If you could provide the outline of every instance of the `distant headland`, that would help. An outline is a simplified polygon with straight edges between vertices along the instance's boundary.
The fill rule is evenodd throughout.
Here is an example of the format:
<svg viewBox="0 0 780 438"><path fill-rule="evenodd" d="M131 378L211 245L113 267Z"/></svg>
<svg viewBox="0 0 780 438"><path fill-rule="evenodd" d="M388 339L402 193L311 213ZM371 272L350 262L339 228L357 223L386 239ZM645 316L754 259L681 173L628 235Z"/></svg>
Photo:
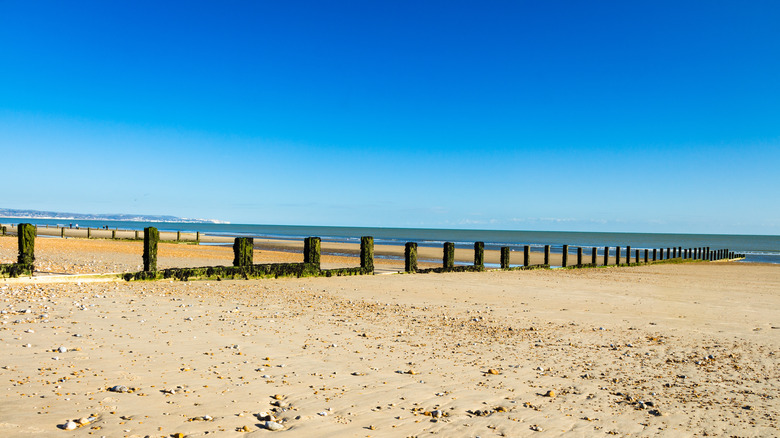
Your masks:
<svg viewBox="0 0 780 438"><path fill-rule="evenodd" d="M88 214L61 212L12 209L0 208L0 217L26 219L51 219L74 220L99 220L122 221L152 222L201 223L228 224L229 222L211 219L199 219L183 218L167 215L116 214Z"/></svg>

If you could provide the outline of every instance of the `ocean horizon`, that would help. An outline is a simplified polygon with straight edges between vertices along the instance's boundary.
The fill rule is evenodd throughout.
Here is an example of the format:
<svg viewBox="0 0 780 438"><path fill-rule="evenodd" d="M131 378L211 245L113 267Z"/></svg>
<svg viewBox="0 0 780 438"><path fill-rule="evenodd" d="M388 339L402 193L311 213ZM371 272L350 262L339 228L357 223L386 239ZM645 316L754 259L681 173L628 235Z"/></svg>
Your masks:
<svg viewBox="0 0 780 438"><path fill-rule="evenodd" d="M623 247L630 246L634 249L646 249L675 247L692 248L709 246L713 249L726 249L746 255L744 262L780 264L780 236L764 235L610 232L490 230L419 228L324 226L171 222L155 222L96 220L64 221L60 219L32 218L0 218L0 222L5 224L30 223L37 225L68 226L83 228L100 228L104 227L137 230L152 226L164 231L198 232L215 235L277 239L301 239L315 235L325 241L348 242L359 242L361 236L373 236L376 244L402 245L406 242L416 242L422 246L439 246L446 242L454 242L457 247L471 247L475 241L484 241L486 249L497 249L506 246L519 251L525 245L530 245L532 249L550 245L553 252L560 252L563 245L588 248Z"/></svg>

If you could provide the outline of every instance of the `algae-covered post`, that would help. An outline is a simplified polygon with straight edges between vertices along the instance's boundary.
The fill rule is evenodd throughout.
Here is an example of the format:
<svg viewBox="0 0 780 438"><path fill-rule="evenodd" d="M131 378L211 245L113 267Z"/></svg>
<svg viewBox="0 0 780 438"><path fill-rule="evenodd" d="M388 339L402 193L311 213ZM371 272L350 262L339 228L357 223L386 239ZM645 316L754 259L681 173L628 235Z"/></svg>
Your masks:
<svg viewBox="0 0 780 438"><path fill-rule="evenodd" d="M501 247L500 250L500 263L501 269L509 269L510 265L510 248L508 247Z"/></svg>
<svg viewBox="0 0 780 438"><path fill-rule="evenodd" d="M404 253L405 259L405 272L413 273L417 271L417 243L413 242L407 242L405 245L405 249Z"/></svg>
<svg viewBox="0 0 780 438"><path fill-rule="evenodd" d="M481 269L484 269L484 242L474 242L474 266Z"/></svg>
<svg viewBox="0 0 780 438"><path fill-rule="evenodd" d="M139 240L139 231L137 230L135 230L134 235L135 233L134 238L135 240Z"/></svg>
<svg viewBox="0 0 780 438"><path fill-rule="evenodd" d="M371 273L375 272L374 271L374 241L373 237L369 236L362 236L361 239L361 249L360 253L361 267Z"/></svg>
<svg viewBox="0 0 780 438"><path fill-rule="evenodd" d="M32 224L26 223L22 223L17 225L18 247L18 258L17 263L23 265L32 265L35 259L34 254L34 246L36 233L36 229Z"/></svg>
<svg viewBox="0 0 780 438"><path fill-rule="evenodd" d="M577 265L578 267L582 266L583 256L583 251L582 247L577 247Z"/></svg>
<svg viewBox="0 0 780 438"><path fill-rule="evenodd" d="M146 227L144 230L144 246L143 259L144 271L148 272L157 271L157 253L159 237L159 231L154 227Z"/></svg>
<svg viewBox="0 0 780 438"><path fill-rule="evenodd" d="M649 261L649 249L645 249L644 252L644 263L648 263Z"/></svg>
<svg viewBox="0 0 780 438"><path fill-rule="evenodd" d="M568 257L568 245L563 245L562 250L562 267L567 267Z"/></svg>
<svg viewBox="0 0 780 438"><path fill-rule="evenodd" d="M616 262L615 260L615 265L619 266L621 261L621 247L617 246L615 252L615 256Z"/></svg>
<svg viewBox="0 0 780 438"><path fill-rule="evenodd" d="M657 260L657 249L655 248L653 248L652 256L652 260L655 261Z"/></svg>
<svg viewBox="0 0 780 438"><path fill-rule="evenodd" d="M198 230L196 233L196 242L199 242L200 240L200 233Z"/></svg>
<svg viewBox="0 0 780 438"><path fill-rule="evenodd" d="M181 231L177 231L177 235L176 240L179 241L181 240Z"/></svg>
<svg viewBox="0 0 780 438"><path fill-rule="evenodd" d="M638 250L635 250L635 263L640 263L640 250L636 249Z"/></svg>
<svg viewBox="0 0 780 438"><path fill-rule="evenodd" d="M604 266L607 266L609 263L609 248L607 245L604 249Z"/></svg>
<svg viewBox="0 0 780 438"><path fill-rule="evenodd" d="M116 230L112 230L112 234L111 238L114 239L116 239Z"/></svg>
<svg viewBox="0 0 780 438"><path fill-rule="evenodd" d="M87 237L88 239L91 238L91 229L89 226L87 229Z"/></svg>
<svg viewBox="0 0 780 438"><path fill-rule="evenodd" d="M65 227L62 227L61 230L61 234L60 232L61 236L59 237L64 238L65 236Z"/></svg>
<svg viewBox="0 0 780 438"><path fill-rule="evenodd" d="M253 238L243 237L236 237L233 246L234 255L233 266L242 267L253 266Z"/></svg>
<svg viewBox="0 0 780 438"><path fill-rule="evenodd" d="M318 237L308 237L304 239L304 263L315 264L318 270L320 268L321 248L321 239Z"/></svg>
<svg viewBox="0 0 780 438"><path fill-rule="evenodd" d="M630 264L631 262L631 246L627 246L626 249L626 264Z"/></svg>
<svg viewBox="0 0 780 438"><path fill-rule="evenodd" d="M549 266L550 264L550 245L545 245L544 248L544 265Z"/></svg>
<svg viewBox="0 0 780 438"><path fill-rule="evenodd" d="M597 265L597 249L596 247L592 247L591 252L591 264L595 266Z"/></svg>
<svg viewBox="0 0 780 438"><path fill-rule="evenodd" d="M454 266L454 242L445 242L443 245L443 269L452 269Z"/></svg>
<svg viewBox="0 0 780 438"><path fill-rule="evenodd" d="M530 245L525 245L524 248L524 254L523 265L527 268L530 264Z"/></svg>

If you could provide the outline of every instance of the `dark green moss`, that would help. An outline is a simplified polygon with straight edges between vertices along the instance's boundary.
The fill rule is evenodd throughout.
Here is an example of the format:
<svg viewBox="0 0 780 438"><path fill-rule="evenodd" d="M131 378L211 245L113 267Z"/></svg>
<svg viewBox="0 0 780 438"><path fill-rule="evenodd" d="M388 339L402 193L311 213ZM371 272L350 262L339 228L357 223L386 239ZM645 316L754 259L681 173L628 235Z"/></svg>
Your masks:
<svg viewBox="0 0 780 438"><path fill-rule="evenodd" d="M13 264L0 264L0 278L14 277L25 276L32 276L34 269L34 265L30 264L22 264L17 263Z"/></svg>
<svg viewBox="0 0 780 438"><path fill-rule="evenodd" d="M484 242L474 242L474 266L481 267L484 269Z"/></svg>
<svg viewBox="0 0 780 438"><path fill-rule="evenodd" d="M17 264L26 265L33 265L35 258L34 253L34 249L36 232L36 228L32 225L28 223L22 223L17 226L18 248L18 255Z"/></svg>
<svg viewBox="0 0 780 438"><path fill-rule="evenodd" d="M159 231L154 227L148 227L144 229L144 248L143 257L144 271L153 272L157 270L157 253L159 238Z"/></svg>
<svg viewBox="0 0 780 438"><path fill-rule="evenodd" d="M365 270L370 273L374 273L374 241L373 237L369 236L362 236L361 239L361 244L360 257L361 267Z"/></svg>
<svg viewBox="0 0 780 438"><path fill-rule="evenodd" d="M500 250L500 265L501 269L509 269L510 267L510 248L508 247L501 247Z"/></svg>
<svg viewBox="0 0 780 438"><path fill-rule="evenodd" d="M405 272L412 273L417 271L417 252L418 244L414 242L407 242L405 245Z"/></svg>
<svg viewBox="0 0 780 438"><path fill-rule="evenodd" d="M319 268L321 265L320 261L321 259L321 239L318 237L308 237L304 239L304 263L308 263L316 265Z"/></svg>
<svg viewBox="0 0 780 438"><path fill-rule="evenodd" d="M234 254L233 266L251 266L253 263L253 238L243 237L239 237L234 240L233 248Z"/></svg>
<svg viewBox="0 0 780 438"><path fill-rule="evenodd" d="M135 280L147 280L172 279L184 281L198 279L247 279L293 277L310 277L322 275L318 267L308 263L279 263L275 264L262 264L246 266L234 266L228 267L222 266L190 268L171 268L158 271L144 271L123 274L122 278L128 281Z"/></svg>

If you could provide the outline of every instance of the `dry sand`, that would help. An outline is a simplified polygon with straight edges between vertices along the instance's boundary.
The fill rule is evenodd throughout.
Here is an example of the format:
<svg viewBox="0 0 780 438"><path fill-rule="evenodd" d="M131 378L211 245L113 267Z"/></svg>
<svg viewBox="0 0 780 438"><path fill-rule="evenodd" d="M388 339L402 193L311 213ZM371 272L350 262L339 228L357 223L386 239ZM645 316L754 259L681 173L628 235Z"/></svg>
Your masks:
<svg viewBox="0 0 780 438"><path fill-rule="evenodd" d="M0 279L0 391L0 436L204 436L354 436L358 437L623 436L779 436L780 390L780 266L733 263L696 263L622 268L374 276L243 281L55 283ZM35 257L55 272L83 272L137 269L140 264L139 243L38 238ZM169 265L219 261L229 265L233 253L227 248L161 243ZM15 238L0 238L0 261L14 260ZM285 429L274 433L263 428L260 412L272 414ZM258 250L256 259L286 257L298 262L300 255ZM84 417L91 420L71 433L57 427ZM328 262L356 265L350 257ZM129 393L108 390L116 385L128 387Z"/></svg>

